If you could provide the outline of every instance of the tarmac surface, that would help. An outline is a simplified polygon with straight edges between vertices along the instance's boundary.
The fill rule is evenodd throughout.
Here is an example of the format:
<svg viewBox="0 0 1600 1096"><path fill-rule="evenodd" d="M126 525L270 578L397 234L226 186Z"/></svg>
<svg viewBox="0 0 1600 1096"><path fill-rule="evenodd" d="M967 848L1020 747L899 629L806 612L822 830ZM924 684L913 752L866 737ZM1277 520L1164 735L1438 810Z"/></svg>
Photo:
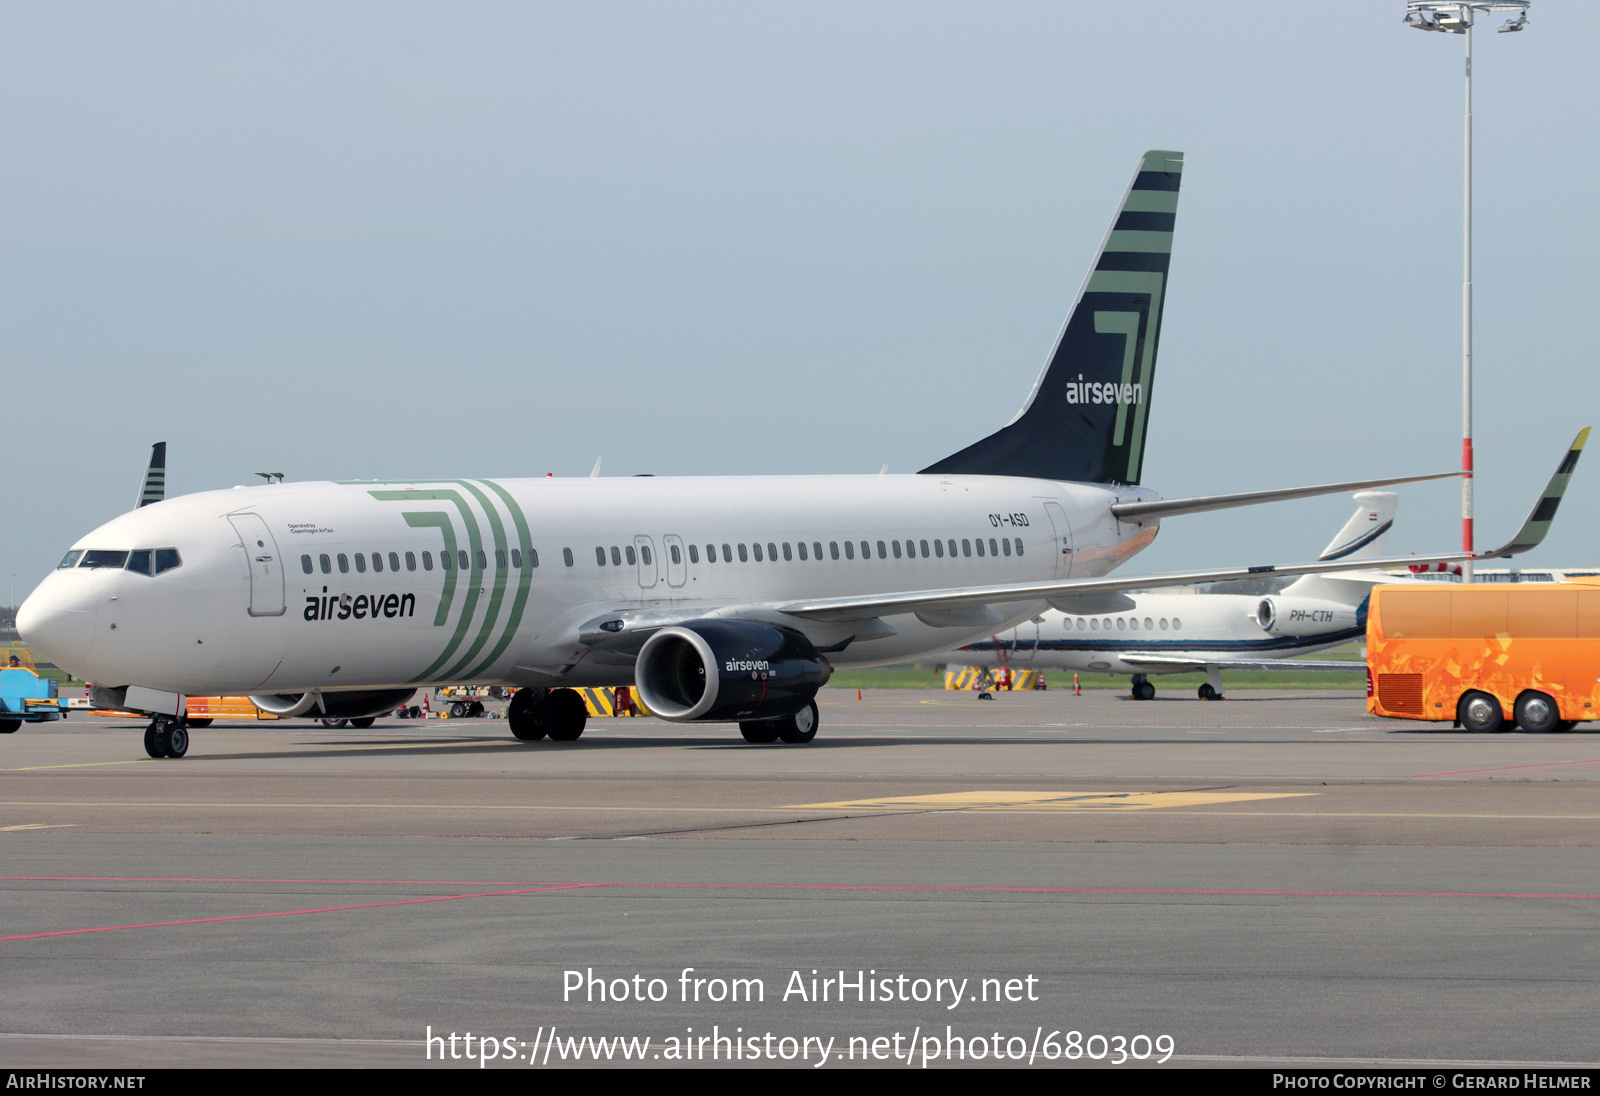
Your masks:
<svg viewBox="0 0 1600 1096"><path fill-rule="evenodd" d="M85 716L0 738L1 1060L7 1067L472 1066L492 1044L495 1066L634 1065L1108 1065L1353 1066L1596 1065L1593 1018L1600 996L1600 723L1559 735L1467 735L1446 725L1373 719L1356 692L1237 693L1221 704L1174 698L1132 703L1110 692L1001 694L991 703L963 693L824 691L815 743L751 747L729 725L680 726L649 719L594 719L578 743L516 743L501 720L386 721L364 732L298 721L222 723L194 731L186 759L146 759L137 723Z"/></svg>

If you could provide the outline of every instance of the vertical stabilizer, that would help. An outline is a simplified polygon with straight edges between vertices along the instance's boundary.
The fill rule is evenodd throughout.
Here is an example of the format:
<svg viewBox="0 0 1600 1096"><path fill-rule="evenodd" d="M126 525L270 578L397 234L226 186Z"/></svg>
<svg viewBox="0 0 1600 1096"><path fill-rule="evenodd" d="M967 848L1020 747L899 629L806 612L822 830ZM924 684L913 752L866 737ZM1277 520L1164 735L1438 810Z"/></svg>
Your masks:
<svg viewBox="0 0 1600 1096"><path fill-rule="evenodd" d="M1393 492L1369 491L1353 495L1359 508L1318 558L1322 561L1369 558L1380 558L1385 554L1388 534L1393 524L1399 496Z"/></svg>
<svg viewBox="0 0 1600 1096"><path fill-rule="evenodd" d="M922 470L926 473L1021 476L1082 482L1139 484L1183 160L1182 152L1158 151L1145 153L1045 368L1017 416L1001 430Z"/></svg>
<svg viewBox="0 0 1600 1096"><path fill-rule="evenodd" d="M163 501L165 494L166 454L166 442L158 442L153 445L150 459L137 501L136 508Z"/></svg>

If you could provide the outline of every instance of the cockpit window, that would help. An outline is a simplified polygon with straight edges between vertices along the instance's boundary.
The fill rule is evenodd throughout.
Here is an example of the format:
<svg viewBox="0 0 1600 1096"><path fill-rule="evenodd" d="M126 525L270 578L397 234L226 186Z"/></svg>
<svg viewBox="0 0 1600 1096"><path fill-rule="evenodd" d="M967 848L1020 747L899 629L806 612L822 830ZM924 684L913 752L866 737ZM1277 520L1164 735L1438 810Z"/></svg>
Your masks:
<svg viewBox="0 0 1600 1096"><path fill-rule="evenodd" d="M125 551L99 550L86 550L78 566L86 568L123 568L127 561L129 553Z"/></svg>
<svg viewBox="0 0 1600 1096"><path fill-rule="evenodd" d="M149 576L153 574L152 565L152 551L148 550L136 550L129 553L126 569L133 572Z"/></svg>
<svg viewBox="0 0 1600 1096"><path fill-rule="evenodd" d="M58 569L63 569L75 567L78 561L83 554L81 550L71 550L66 554L58 565Z"/></svg>
<svg viewBox="0 0 1600 1096"><path fill-rule="evenodd" d="M174 548L163 548L154 550L155 573L158 575L180 566L182 561L178 550Z"/></svg>

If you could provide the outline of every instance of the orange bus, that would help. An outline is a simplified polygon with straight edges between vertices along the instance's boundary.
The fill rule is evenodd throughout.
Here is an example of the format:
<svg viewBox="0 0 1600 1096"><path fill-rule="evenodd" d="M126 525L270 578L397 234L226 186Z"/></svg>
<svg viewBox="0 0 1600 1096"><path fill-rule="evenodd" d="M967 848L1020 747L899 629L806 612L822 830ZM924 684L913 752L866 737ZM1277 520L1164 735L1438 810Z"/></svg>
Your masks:
<svg viewBox="0 0 1600 1096"><path fill-rule="evenodd" d="M1575 721L1596 719L1600 700L1600 579L1590 578L1561 583L1377 586L1372 590L1367 623L1368 711L1381 716L1452 722L1470 731L1495 732L1513 721L1527 731L1538 733L1568 730Z"/></svg>

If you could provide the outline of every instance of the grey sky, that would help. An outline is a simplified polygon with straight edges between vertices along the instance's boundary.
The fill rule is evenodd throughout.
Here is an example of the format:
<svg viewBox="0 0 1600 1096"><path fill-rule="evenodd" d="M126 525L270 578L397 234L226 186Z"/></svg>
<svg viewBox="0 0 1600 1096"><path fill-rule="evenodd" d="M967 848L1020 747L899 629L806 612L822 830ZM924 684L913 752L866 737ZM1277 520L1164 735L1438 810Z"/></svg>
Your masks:
<svg viewBox="0 0 1600 1096"><path fill-rule="evenodd" d="M1405 29L1401 1L1181 3L805 3L120 4L10 5L1 42L0 345L7 391L2 569L24 595L75 538L130 506L151 441L170 441L170 491L221 488L279 468L295 479L586 474L598 454L608 475L913 471L1006 422L1028 391L1142 150L1173 147L1188 154L1144 479L1168 497L1453 468L1459 463L1462 39ZM1509 534L1578 427L1595 419L1596 378L1586 328L1594 297L1598 4L1535 0L1526 34L1475 34L1479 546ZM1349 511L1339 498L1170 521L1135 570L1309 558ZM1600 564L1600 451L1581 469L1550 541L1527 564ZM1393 548L1435 551L1457 544L1459 490L1449 483L1404 489Z"/></svg>

